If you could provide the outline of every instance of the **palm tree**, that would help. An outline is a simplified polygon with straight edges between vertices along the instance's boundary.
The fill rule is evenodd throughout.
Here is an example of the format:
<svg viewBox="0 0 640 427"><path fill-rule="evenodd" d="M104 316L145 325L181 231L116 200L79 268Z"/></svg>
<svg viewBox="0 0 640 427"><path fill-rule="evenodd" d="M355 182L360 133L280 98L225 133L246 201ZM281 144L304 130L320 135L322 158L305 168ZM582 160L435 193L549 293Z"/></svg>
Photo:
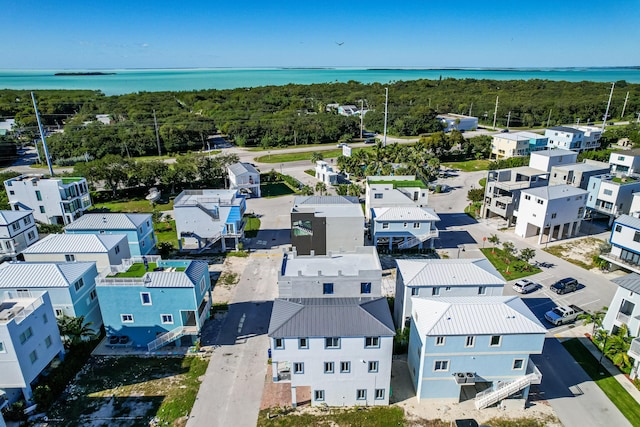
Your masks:
<svg viewBox="0 0 640 427"><path fill-rule="evenodd" d="M596 334L596 330L601 328L604 317L608 307L604 307L600 310L595 312L585 312L579 315L578 319L583 321L584 324L592 324L592 336Z"/></svg>
<svg viewBox="0 0 640 427"><path fill-rule="evenodd" d="M93 339L97 337L97 335L93 329L91 329L92 322L84 322L84 316L74 317L64 314L57 319L59 330L66 348L70 348L75 346L81 342Z"/></svg>
<svg viewBox="0 0 640 427"><path fill-rule="evenodd" d="M320 195L323 195L324 192L326 192L327 188L325 183L321 182L317 182L315 186L315 191L320 193Z"/></svg>
<svg viewBox="0 0 640 427"><path fill-rule="evenodd" d="M492 250L492 254L495 254L495 247L500 243L500 239L496 234L492 234L488 239L489 242L493 245Z"/></svg>
<svg viewBox="0 0 640 427"><path fill-rule="evenodd" d="M322 153L318 152L313 152L311 155L311 163L315 163L314 164L318 161L323 160L323 156Z"/></svg>

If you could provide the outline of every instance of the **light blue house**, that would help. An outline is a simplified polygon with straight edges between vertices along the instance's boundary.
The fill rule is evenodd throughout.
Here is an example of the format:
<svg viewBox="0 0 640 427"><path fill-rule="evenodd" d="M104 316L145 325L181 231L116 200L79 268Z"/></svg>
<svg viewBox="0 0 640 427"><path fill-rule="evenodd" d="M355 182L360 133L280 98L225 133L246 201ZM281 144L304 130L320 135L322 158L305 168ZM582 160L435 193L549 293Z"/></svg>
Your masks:
<svg viewBox="0 0 640 427"><path fill-rule="evenodd" d="M546 330L519 297L484 296L480 297L469 297L413 298L413 306L408 355L408 366L418 399L436 399L440 401L459 402L475 398L476 409L481 409L496 403L508 397L516 396L527 399L530 385L540 383L541 375L530 359L530 354L542 354Z"/></svg>
<svg viewBox="0 0 640 427"><path fill-rule="evenodd" d="M90 328L97 332L103 324L95 287L95 281L98 274L95 262L8 262L0 265L0 295L6 298L15 298L26 297L47 291L56 317L64 315L75 317L84 316L85 322L91 322Z"/></svg>
<svg viewBox="0 0 640 427"><path fill-rule="evenodd" d="M433 248L434 239L438 237L439 232L434 223L440 219L433 209L423 207L407 206L405 207L387 207L371 209L371 230L372 240L375 246L386 247L390 250L395 249L403 250L418 246L419 249L428 248Z"/></svg>
<svg viewBox="0 0 640 427"><path fill-rule="evenodd" d="M212 300L210 280L207 261L179 260L162 260L156 255L129 259L119 267L112 267L111 272L102 272L97 281L97 291L108 340L112 344L137 346L152 351L172 342L179 346L193 344L208 316Z"/></svg>
<svg viewBox="0 0 640 427"><path fill-rule="evenodd" d="M183 240L186 245L197 245L198 249L208 248L220 241L222 251L227 251L227 239L233 239L236 248L244 233L244 222L243 218L246 208L245 197L236 190L212 189L205 189L201 190L185 190L178 195L174 201L174 213L180 246Z"/></svg>
<svg viewBox="0 0 640 427"><path fill-rule="evenodd" d="M154 253L155 247L157 241L155 235L153 227L151 214L119 213L97 213L93 214L86 214L65 227L65 233L70 234L115 234L127 236L131 256L139 256Z"/></svg>

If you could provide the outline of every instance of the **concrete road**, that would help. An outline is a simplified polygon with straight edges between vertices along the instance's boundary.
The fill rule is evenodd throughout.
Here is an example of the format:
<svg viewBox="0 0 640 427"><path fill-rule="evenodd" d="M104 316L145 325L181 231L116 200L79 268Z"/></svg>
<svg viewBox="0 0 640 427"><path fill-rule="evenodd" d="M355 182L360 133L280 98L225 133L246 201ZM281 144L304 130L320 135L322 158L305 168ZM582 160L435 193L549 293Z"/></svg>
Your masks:
<svg viewBox="0 0 640 427"><path fill-rule="evenodd" d="M571 427L589 427L614 426L619 427L631 425L618 409L613 404L602 391L591 379L564 348L556 338L546 338L543 355L532 356L532 360L543 374L543 379L540 387L544 393L542 397L549 402L564 426Z"/></svg>

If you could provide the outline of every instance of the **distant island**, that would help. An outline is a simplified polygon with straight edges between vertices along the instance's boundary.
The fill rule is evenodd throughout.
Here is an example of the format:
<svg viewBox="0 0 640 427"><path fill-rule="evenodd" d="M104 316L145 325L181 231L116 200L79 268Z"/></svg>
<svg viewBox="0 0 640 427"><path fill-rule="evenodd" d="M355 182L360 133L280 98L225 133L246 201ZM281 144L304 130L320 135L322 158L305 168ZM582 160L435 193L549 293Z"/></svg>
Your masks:
<svg viewBox="0 0 640 427"><path fill-rule="evenodd" d="M53 75L56 76L90 76L109 75L114 75L117 73L113 72L58 72Z"/></svg>

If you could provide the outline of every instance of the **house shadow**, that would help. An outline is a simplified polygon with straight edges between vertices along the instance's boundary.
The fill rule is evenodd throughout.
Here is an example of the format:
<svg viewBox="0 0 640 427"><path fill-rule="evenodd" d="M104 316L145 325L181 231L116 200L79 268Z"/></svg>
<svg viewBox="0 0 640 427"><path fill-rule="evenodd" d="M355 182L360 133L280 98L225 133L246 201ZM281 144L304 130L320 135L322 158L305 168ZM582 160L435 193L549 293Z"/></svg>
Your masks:
<svg viewBox="0 0 640 427"><path fill-rule="evenodd" d="M227 312L213 317L206 322L201 332L201 344L204 346L217 346L241 344L250 338L261 335L267 334L270 319L273 306L273 301L258 301L242 302L229 304Z"/></svg>
<svg viewBox="0 0 640 427"><path fill-rule="evenodd" d="M291 243L291 237L290 235L291 231L288 227L284 229L262 229L258 231L256 237L244 239L245 249L270 249Z"/></svg>
<svg viewBox="0 0 640 427"><path fill-rule="evenodd" d="M544 317L544 314L548 311L554 308L556 305L551 298L545 297L533 297L531 298L522 298L522 300L525 304L533 313L540 322L548 329L554 328L555 326L547 321Z"/></svg>
<svg viewBox="0 0 640 427"><path fill-rule="evenodd" d="M455 249L463 245L469 244L470 245L477 243L475 239L466 231L462 230L440 230L439 237L435 241L435 249Z"/></svg>
<svg viewBox="0 0 640 427"><path fill-rule="evenodd" d="M467 214L463 213L442 213L438 212L438 216L440 217L440 221L435 224L440 230L445 229L451 227L459 227L469 225L477 224L479 222L477 220Z"/></svg>

